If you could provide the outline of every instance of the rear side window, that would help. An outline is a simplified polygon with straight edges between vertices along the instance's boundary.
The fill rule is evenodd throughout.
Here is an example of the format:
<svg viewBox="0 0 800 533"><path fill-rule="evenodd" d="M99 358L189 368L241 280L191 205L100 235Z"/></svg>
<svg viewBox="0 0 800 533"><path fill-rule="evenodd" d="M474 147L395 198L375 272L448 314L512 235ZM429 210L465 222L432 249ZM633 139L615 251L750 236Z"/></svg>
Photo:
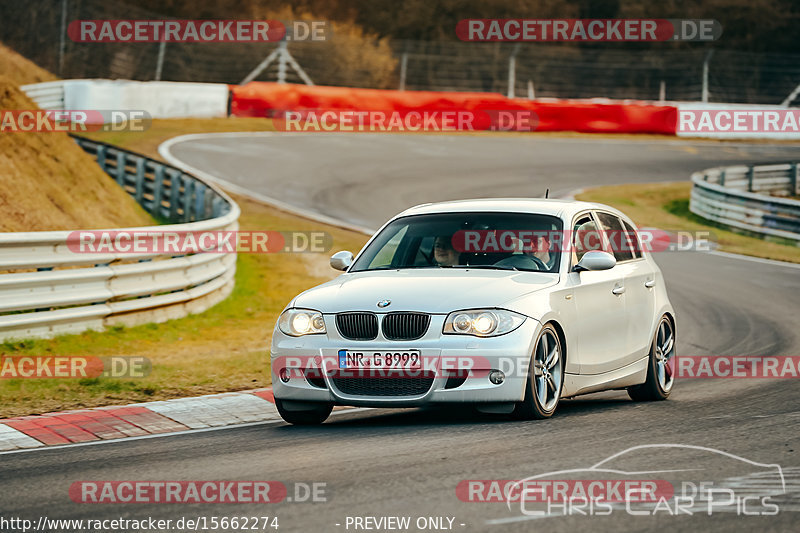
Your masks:
<svg viewBox="0 0 800 533"><path fill-rule="evenodd" d="M626 235L630 243L633 254L635 258L640 258L643 256L640 243L637 232L630 224L623 220Z"/></svg>
<svg viewBox="0 0 800 533"><path fill-rule="evenodd" d="M622 262L634 259L633 247L626 234L626 231L622 221L617 217L609 213L602 212L598 212L597 215L601 225L610 244L612 252L617 262Z"/></svg>

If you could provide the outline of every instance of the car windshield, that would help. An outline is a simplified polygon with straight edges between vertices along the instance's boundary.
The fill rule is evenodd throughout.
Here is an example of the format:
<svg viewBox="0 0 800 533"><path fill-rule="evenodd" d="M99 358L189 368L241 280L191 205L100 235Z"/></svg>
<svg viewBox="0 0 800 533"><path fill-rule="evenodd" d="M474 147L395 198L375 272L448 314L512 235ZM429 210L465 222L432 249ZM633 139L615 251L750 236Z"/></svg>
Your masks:
<svg viewBox="0 0 800 533"><path fill-rule="evenodd" d="M553 236L561 234L562 224L560 219L553 216L523 213L465 212L415 215L400 218L387 225L367 247L351 268L350 272L377 270L423 268L472 268L548 272L558 272L559 251Z"/></svg>

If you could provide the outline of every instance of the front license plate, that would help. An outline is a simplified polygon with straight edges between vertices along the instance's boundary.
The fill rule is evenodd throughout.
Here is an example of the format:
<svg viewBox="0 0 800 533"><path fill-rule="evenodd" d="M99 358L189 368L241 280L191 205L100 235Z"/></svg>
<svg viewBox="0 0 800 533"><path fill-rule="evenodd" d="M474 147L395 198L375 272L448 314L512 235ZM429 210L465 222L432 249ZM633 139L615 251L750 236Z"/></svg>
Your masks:
<svg viewBox="0 0 800 533"><path fill-rule="evenodd" d="M422 366L420 350L375 351L357 350L338 350L339 369L394 369L419 370Z"/></svg>

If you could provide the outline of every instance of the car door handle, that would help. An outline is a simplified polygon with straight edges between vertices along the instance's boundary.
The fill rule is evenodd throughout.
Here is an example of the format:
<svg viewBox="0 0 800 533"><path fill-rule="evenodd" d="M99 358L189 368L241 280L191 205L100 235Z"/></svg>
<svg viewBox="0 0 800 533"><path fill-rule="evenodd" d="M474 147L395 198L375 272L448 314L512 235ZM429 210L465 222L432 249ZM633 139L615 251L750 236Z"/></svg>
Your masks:
<svg viewBox="0 0 800 533"><path fill-rule="evenodd" d="M625 287L623 286L617 286L613 288L611 292L615 295L620 295L624 293L625 291Z"/></svg>
<svg viewBox="0 0 800 533"><path fill-rule="evenodd" d="M656 281L654 280L647 280L646 282L645 280L644 286L647 288L652 288L656 285Z"/></svg>

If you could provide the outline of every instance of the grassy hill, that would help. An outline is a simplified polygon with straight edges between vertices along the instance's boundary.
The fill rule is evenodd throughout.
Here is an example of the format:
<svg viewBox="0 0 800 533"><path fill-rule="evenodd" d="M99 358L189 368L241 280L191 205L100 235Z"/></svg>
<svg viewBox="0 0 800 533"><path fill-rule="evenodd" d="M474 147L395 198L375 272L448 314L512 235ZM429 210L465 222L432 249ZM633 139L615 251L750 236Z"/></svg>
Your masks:
<svg viewBox="0 0 800 533"><path fill-rule="evenodd" d="M63 132L39 133L1 132L0 137L0 231L5 232L108 228L153 225L154 221L137 203L100 169L98 165ZM54 76L0 44L0 110L33 109L37 106L17 87L22 84L53 80Z"/></svg>

